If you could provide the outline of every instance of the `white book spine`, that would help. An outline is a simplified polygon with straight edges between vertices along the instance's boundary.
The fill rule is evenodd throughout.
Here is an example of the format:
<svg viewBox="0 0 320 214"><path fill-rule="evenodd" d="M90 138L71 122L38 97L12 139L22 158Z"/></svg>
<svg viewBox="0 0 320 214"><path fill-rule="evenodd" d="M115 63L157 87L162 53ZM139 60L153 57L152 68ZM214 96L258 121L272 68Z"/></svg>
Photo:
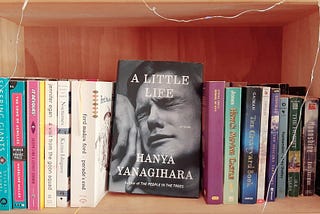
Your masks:
<svg viewBox="0 0 320 214"><path fill-rule="evenodd" d="M264 203L265 185L266 166L267 154L267 150L268 128L269 112L270 106L270 87L263 87L261 117L260 141L259 156L258 177L257 201L257 203Z"/></svg>
<svg viewBox="0 0 320 214"><path fill-rule="evenodd" d="M108 82L72 81L72 132L71 136L72 141L71 148L72 153L71 162L71 207L95 207L97 204L106 193L107 175L106 166L108 158L108 150L111 120L112 94L113 83Z"/></svg>
<svg viewBox="0 0 320 214"><path fill-rule="evenodd" d="M45 102L45 207L56 207L56 168L57 158L56 160L57 154L57 81L46 81L45 84L46 89Z"/></svg>
<svg viewBox="0 0 320 214"><path fill-rule="evenodd" d="M70 115L71 111L70 106L70 81L58 81L58 132L57 155L57 207L65 207L69 206L70 198L70 147L70 119L71 119Z"/></svg>

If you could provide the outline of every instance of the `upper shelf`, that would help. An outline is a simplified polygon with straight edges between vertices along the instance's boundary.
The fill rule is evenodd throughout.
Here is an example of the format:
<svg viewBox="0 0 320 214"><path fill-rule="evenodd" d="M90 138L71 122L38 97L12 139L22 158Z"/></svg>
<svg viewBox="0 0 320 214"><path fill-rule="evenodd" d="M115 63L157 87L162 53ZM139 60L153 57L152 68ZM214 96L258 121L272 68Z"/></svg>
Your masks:
<svg viewBox="0 0 320 214"><path fill-rule="evenodd" d="M158 13L164 17L181 20L183 19L187 20L201 17L214 16L234 16L246 10L252 10L256 9L263 10L281 1L271 0L200 0L141 0L29 0L24 15L23 26L55 26L59 25L88 26L169 26L228 26L232 25L241 26L281 26L317 11L317 0L288 0L265 13L253 12L247 13L236 19L215 18L186 23L180 23L166 20L155 15L150 8L155 8ZM0 17L19 23L21 11L24 0L0 0Z"/></svg>

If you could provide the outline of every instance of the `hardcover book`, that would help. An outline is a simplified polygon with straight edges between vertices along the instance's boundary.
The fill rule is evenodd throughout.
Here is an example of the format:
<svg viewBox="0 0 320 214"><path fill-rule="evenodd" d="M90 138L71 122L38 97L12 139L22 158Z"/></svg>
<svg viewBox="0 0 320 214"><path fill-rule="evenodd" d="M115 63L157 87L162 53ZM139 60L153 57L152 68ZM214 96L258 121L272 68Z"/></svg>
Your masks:
<svg viewBox="0 0 320 214"><path fill-rule="evenodd" d="M318 135L318 120L319 102L318 98L307 98L305 103L304 116L303 136L302 153L302 158L301 191L302 195L306 196L310 196L314 194L315 190L316 163L316 158Z"/></svg>
<svg viewBox="0 0 320 214"><path fill-rule="evenodd" d="M27 148L26 117L26 85L24 80L10 80L10 103L11 125L11 149L12 157L12 187L13 201L12 201L14 209L26 209L27 207Z"/></svg>
<svg viewBox="0 0 320 214"><path fill-rule="evenodd" d="M57 133L58 140L57 145L57 192L57 207L68 207L70 202L70 158L71 120L71 89L70 82L66 80L58 80L58 102L57 106L58 110Z"/></svg>
<svg viewBox="0 0 320 214"><path fill-rule="evenodd" d="M28 209L35 210L40 210L40 135L39 137L40 127L39 128L40 120L39 108L40 96L40 88L39 81L35 80L27 80L27 134L28 138L27 143L27 149L28 179Z"/></svg>
<svg viewBox="0 0 320 214"><path fill-rule="evenodd" d="M242 87L227 87L225 90L225 118L224 122L225 126L224 143L224 179L223 200L223 204L238 204L239 179L239 173L240 151L240 141L241 119L241 105Z"/></svg>
<svg viewBox="0 0 320 214"><path fill-rule="evenodd" d="M211 204L221 204L223 201L223 191L224 159L223 155L224 149L224 110L225 88L229 84L224 81L205 81L204 84L203 97L204 107L202 113L203 130L202 141L203 145L204 163L203 173L204 177L203 181L206 203Z"/></svg>
<svg viewBox="0 0 320 214"><path fill-rule="evenodd" d="M279 198L284 198L286 195L287 172L287 159L286 152L288 144L288 120L289 102L289 98L286 96L281 96L280 98L280 102L279 123L279 132L278 161L278 165L279 165L277 173L277 193L276 197Z"/></svg>
<svg viewBox="0 0 320 214"><path fill-rule="evenodd" d="M245 204L253 204L257 202L258 169L259 159L260 130L262 92L262 87L257 87L252 86L250 87L243 87L242 109L241 126L241 142L240 159L241 157L240 166L240 180L239 185L240 191L239 198L239 202Z"/></svg>
<svg viewBox="0 0 320 214"><path fill-rule="evenodd" d="M56 165L57 161L57 116L58 118L57 111L57 81L48 80L45 85L46 89L45 102L45 207L56 207L56 183L57 172L56 174L57 169Z"/></svg>
<svg viewBox="0 0 320 214"><path fill-rule="evenodd" d="M278 88L271 88L270 105L269 125L268 138L267 164L266 175L266 186L265 199L268 201L274 201L276 196L276 187L277 185L276 180L277 182L276 176L277 174L273 175L277 166L278 154L279 132L279 121L280 99L280 89Z"/></svg>
<svg viewBox="0 0 320 214"><path fill-rule="evenodd" d="M8 111L9 107L9 78L0 78L0 119L0 137L1 135L0 142L0 210L12 210L12 186L11 161L11 157L10 134L10 116Z"/></svg>
<svg viewBox="0 0 320 214"><path fill-rule="evenodd" d="M181 197L199 197L201 153L201 108L202 86L202 65L198 63L154 61L123 60L119 62L115 101L115 113L111 157L111 166L109 180L109 191L120 192L163 195Z"/></svg>
<svg viewBox="0 0 320 214"><path fill-rule="evenodd" d="M72 103L72 111L71 148L71 207L95 207L107 192L107 173L109 150L109 143L111 128L113 89L113 82L91 81L75 81L71 81Z"/></svg>
<svg viewBox="0 0 320 214"><path fill-rule="evenodd" d="M269 119L270 97L270 87L262 87L262 104L261 108L260 135L259 159L258 172L258 177L257 198L257 203L262 203L264 202L265 192L265 181L266 169L267 153L268 137Z"/></svg>
<svg viewBox="0 0 320 214"><path fill-rule="evenodd" d="M303 112L302 109L303 97L297 96L291 96L289 99L289 126L288 130L289 140L289 145L291 145L288 154L288 166L287 187L287 195L291 197L295 197L299 196L300 188L300 178L301 158L300 160L301 154L301 140L302 120L302 116Z"/></svg>

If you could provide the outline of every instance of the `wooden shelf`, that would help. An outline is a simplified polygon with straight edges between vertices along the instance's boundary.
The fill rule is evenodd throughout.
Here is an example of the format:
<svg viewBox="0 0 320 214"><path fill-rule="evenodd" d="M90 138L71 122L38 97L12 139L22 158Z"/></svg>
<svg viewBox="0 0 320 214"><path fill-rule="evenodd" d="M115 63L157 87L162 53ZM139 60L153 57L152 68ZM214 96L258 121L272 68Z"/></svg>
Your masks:
<svg viewBox="0 0 320 214"><path fill-rule="evenodd" d="M204 80L248 81L250 83L273 82L284 82L294 85L308 85L317 47L319 23L317 0L288 0L284 3L265 13L251 12L236 19L225 19L217 18L187 23L181 23L164 20L151 12L141 0L30 0L25 12L18 51L18 69L14 76L42 76L56 78L97 78L105 80L115 80L118 59L138 59L196 61L204 64ZM264 204L248 205L206 205L203 199L187 199L138 195L130 195L109 193L96 208L67 208L43 209L41 213L164 213L172 214L193 213L261 213ZM160 14L168 18L181 19L190 19L215 15L232 16L249 9L266 9L280 0L145 0L150 7L155 7ZM15 41L23 0L0 0L0 76L11 76L15 63ZM264 213L318 213L320 209L320 197L315 196L280 199L268 204ZM320 96L320 65L317 65L311 95ZM16 210L12 213L31 213L32 211Z"/></svg>
<svg viewBox="0 0 320 214"><path fill-rule="evenodd" d="M101 201L96 208L45 208L38 213L43 213L54 214L58 213L62 214L69 213L87 214L96 213L121 214L157 214L161 213L176 214L182 214L193 213L197 214L218 213L249 213L255 214L260 213L265 214L284 213L288 213L292 214L299 213L318 213L320 209L320 197L317 196L277 199L275 202L269 202L266 207L263 213L262 213L264 204L259 204L247 205L243 204L229 205L207 205L202 197L198 199L178 198L143 195L133 195L112 193L108 193ZM30 213L33 211L14 210L14 213Z"/></svg>
<svg viewBox="0 0 320 214"><path fill-rule="evenodd" d="M96 0L92 1L86 0L69 0L65 1L61 0L57 1L53 0L30 0L25 12L25 16L23 22L24 26L55 26L59 25L86 26L152 26L228 26L232 25L241 26L280 26L296 20L300 17L313 13L317 10L316 0L309 0L305 1L299 0L288 0L283 4L276 7L266 13L251 12L236 19L228 19L216 18L208 20L186 23L169 22L153 14L146 6L142 0L122 0L118 1L114 0ZM238 1L230 0L207 0L197 1L189 0L185 1L179 0L146 0L150 8L155 7L160 14L166 17L176 19L189 19L201 17L218 15L227 16L233 16L243 11L251 9L265 9L279 1L273 0L264 1L248 0L242 0ZM20 13L23 0L0 0L0 16L7 19L18 23L20 19Z"/></svg>

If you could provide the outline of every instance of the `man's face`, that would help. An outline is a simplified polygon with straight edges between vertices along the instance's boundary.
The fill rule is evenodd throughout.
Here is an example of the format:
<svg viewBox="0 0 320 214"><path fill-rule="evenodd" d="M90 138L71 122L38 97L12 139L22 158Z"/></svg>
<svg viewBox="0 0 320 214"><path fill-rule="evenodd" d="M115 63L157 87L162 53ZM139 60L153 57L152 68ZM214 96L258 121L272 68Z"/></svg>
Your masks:
<svg viewBox="0 0 320 214"><path fill-rule="evenodd" d="M158 154L171 155L175 158L177 158L189 155L199 151L199 142L201 133L201 101L192 84L185 85L173 84L166 84L152 83L154 84L143 83L140 87L138 91L136 103L136 114L140 131L143 147L148 154ZM146 92L149 95L156 92L157 96L160 89L163 92L161 97L150 97L146 96ZM173 72L165 71L157 74L173 75ZM167 89L173 89L171 93L166 93ZM172 95L172 98L168 98L166 95Z"/></svg>

